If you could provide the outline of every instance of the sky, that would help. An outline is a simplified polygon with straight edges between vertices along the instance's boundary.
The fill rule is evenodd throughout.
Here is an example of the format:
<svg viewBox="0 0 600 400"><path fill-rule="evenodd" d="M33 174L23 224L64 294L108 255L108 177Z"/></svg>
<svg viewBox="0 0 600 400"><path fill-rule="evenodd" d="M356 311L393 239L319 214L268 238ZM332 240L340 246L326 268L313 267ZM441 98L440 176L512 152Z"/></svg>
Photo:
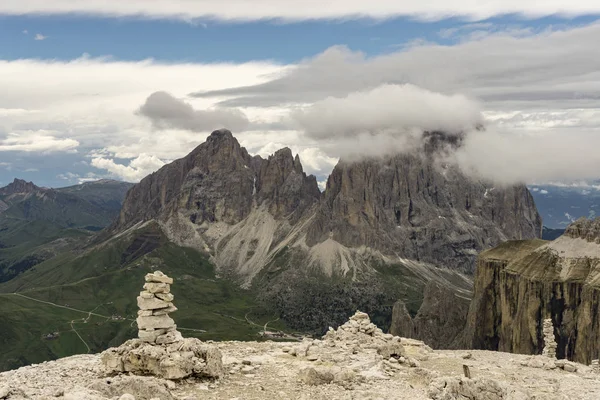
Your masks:
<svg viewBox="0 0 600 400"><path fill-rule="evenodd" d="M304 1L300 8L295 1L269 0L114 0L1 0L0 5L0 183L1 187L18 177L46 187L61 187L106 177L135 182L169 162L186 155L216 129L229 128L248 151L266 157L285 145L300 156L305 169L323 185L339 158L372 156L415 150L424 130L438 130L465 135L461 149L445 154L443 161L457 163L464 171L499 184L564 182L592 182L600 178L600 59L596 40L600 35L600 3L593 1L474 0L402 2L387 0Z"/></svg>

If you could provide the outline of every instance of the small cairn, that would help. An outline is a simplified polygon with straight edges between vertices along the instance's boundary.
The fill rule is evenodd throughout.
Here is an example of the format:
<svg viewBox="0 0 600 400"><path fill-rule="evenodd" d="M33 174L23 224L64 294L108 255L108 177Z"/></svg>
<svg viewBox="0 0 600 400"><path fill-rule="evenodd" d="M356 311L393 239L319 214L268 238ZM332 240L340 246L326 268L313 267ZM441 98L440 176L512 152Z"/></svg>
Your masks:
<svg viewBox="0 0 600 400"><path fill-rule="evenodd" d="M112 375L124 374L147 375L172 380L176 380L188 378L213 379L223 376L224 372L222 360L222 355L217 346L211 344L207 344L196 338L184 338L177 330L177 326L168 313L178 310L172 303L174 296L169 292L173 279L160 272L156 271L145 276L144 289L137 298L137 303L139 308L137 320L139 339L132 339L115 348L111 348L102 353L101 359L107 374Z"/></svg>
<svg viewBox="0 0 600 400"><path fill-rule="evenodd" d="M166 344L174 343L183 339L182 335L176 329L177 327L173 319L169 317L169 314L178 310L173 304L174 296L170 292L170 286L174 280L160 271L145 275L145 280L144 289L137 298L137 303L139 308L137 320L136 320L139 330L138 335L139 339L147 343Z"/></svg>
<svg viewBox="0 0 600 400"><path fill-rule="evenodd" d="M551 319L545 319L543 323L544 347L542 355L556 360L556 354L557 344L555 340L554 332L554 328Z"/></svg>

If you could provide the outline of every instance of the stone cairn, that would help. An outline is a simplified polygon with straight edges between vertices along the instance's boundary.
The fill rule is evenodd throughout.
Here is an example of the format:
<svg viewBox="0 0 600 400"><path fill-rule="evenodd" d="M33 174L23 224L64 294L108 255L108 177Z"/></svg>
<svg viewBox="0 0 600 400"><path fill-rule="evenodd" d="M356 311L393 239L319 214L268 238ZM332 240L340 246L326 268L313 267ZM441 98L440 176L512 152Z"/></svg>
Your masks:
<svg viewBox="0 0 600 400"><path fill-rule="evenodd" d="M173 279L159 271L145 275L145 280L144 289L137 298L137 303L139 308L137 320L136 320L139 330L138 335L139 339L147 343L166 344L174 343L183 339L182 335L176 330L177 327L173 319L169 317L169 313L177 311L177 308L173 304L174 296L170 292L170 286L173 282Z"/></svg>
<svg viewBox="0 0 600 400"><path fill-rule="evenodd" d="M545 319L543 323L544 347L542 354L544 356L555 359L556 355L557 344L555 340L554 332L554 328L551 319Z"/></svg>
<svg viewBox="0 0 600 400"><path fill-rule="evenodd" d="M149 375L172 380L177 380L187 378L218 378L224 375L222 355L217 346L204 343L196 338L184 338L177 330L173 320L168 314L177 310L172 302L174 297L170 292L170 286L174 280L157 270L156 272L145 275L144 289L137 298L137 303L139 308L137 320L139 339L133 339L129 340L118 347L109 349L102 353L101 359L107 373L111 375L127 373L137 375Z"/></svg>

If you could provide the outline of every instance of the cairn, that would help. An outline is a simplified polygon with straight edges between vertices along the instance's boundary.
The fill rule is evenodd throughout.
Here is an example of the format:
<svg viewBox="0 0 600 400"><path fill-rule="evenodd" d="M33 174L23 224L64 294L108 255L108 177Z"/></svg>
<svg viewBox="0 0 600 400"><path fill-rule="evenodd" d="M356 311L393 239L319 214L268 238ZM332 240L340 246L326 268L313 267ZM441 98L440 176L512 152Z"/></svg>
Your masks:
<svg viewBox="0 0 600 400"><path fill-rule="evenodd" d="M551 319L545 319L543 323L544 347L542 354L544 356L554 359L556 358L556 354L557 344L555 340L554 332L554 328Z"/></svg>
<svg viewBox="0 0 600 400"><path fill-rule="evenodd" d="M101 359L107 373L111 375L127 373L137 375L150 375L166 379L177 380L190 377L201 378L220 378L224 373L222 359L222 355L217 346L207 344L195 338L184 338L177 330L177 326L168 313L178 310L172 303L174 296L169 292L173 279L158 271L146 275L144 289L137 298L137 303L139 308L137 320L139 339L132 339L115 348L111 348L102 353Z"/></svg>
<svg viewBox="0 0 600 400"><path fill-rule="evenodd" d="M170 285L173 283L173 279L159 271L145 275L145 280L144 289L137 298L137 303L139 308L137 320L139 339L147 343L166 344L174 343L183 339L182 335L176 330L177 327L173 319L168 314L178 310L173 304L174 296L170 292Z"/></svg>

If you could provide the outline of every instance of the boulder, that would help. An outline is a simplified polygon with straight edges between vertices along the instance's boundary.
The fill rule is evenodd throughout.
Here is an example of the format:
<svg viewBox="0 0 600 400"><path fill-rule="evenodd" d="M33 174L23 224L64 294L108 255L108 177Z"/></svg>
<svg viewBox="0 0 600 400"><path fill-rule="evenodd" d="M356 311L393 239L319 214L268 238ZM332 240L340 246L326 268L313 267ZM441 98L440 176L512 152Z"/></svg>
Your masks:
<svg viewBox="0 0 600 400"><path fill-rule="evenodd" d="M101 355L102 362L108 374L131 373L138 375L151 375L167 379L181 379L189 377L212 378L218 378L223 375L222 355L216 346L209 346L194 338L185 338L174 343L168 344L152 344L136 339L130 340L118 347L107 350Z"/></svg>

